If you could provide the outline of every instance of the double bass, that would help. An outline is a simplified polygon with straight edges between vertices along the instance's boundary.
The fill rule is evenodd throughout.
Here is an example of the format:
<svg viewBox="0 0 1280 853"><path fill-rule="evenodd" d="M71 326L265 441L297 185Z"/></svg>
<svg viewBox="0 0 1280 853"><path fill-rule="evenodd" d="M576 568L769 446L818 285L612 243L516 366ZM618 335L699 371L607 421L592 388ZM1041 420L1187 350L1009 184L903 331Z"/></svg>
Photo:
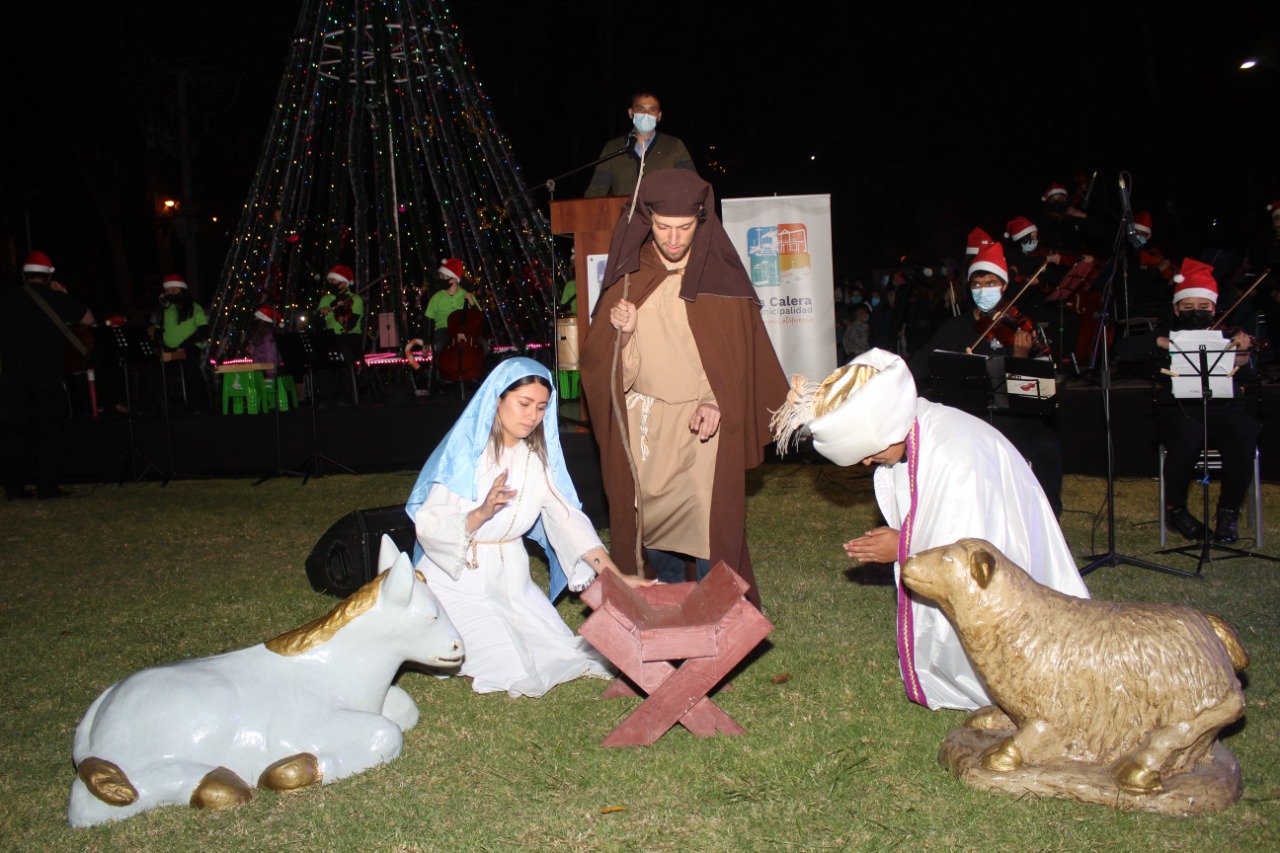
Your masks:
<svg viewBox="0 0 1280 853"><path fill-rule="evenodd" d="M449 315L447 322L448 343L435 355L437 370L441 379L452 382L477 381L483 372L485 353L482 341L484 326L484 315L478 308L473 306L471 298L466 298L461 309Z"/></svg>

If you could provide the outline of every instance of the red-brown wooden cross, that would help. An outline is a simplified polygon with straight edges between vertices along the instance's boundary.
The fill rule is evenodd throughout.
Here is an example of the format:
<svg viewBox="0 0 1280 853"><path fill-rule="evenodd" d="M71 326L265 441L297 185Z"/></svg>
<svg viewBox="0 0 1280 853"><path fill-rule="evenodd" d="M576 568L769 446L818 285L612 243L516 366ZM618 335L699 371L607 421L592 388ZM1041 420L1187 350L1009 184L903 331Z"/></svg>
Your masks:
<svg viewBox="0 0 1280 853"><path fill-rule="evenodd" d="M602 694L608 697L646 695L645 700L601 742L607 747L651 744L678 722L695 735L745 734L745 730L706 695L771 632L774 625L743 597L750 586L722 560L700 583L659 584L632 589L611 572L604 572L581 597L594 610L578 631L622 672Z"/></svg>

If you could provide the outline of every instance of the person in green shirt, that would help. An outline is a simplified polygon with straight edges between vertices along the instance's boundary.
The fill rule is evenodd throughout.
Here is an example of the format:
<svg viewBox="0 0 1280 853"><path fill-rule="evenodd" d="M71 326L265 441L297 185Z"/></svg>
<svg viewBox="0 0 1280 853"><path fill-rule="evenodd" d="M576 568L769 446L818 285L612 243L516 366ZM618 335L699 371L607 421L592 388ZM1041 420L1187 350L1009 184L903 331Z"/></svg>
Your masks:
<svg viewBox="0 0 1280 853"><path fill-rule="evenodd" d="M431 323L434 352L438 352L449 344L447 327L449 316L469 302L472 307L479 308L478 303L473 295L461 286L464 269L461 261L454 258L445 258L436 273L442 288L432 295L424 312L425 316Z"/></svg>
<svg viewBox="0 0 1280 853"><path fill-rule="evenodd" d="M361 333L364 313L364 300L350 289L355 275L350 268L344 265L336 265L327 275L326 281L331 291L321 298L318 310L323 317L327 328L339 335L353 335L358 338Z"/></svg>
<svg viewBox="0 0 1280 853"><path fill-rule="evenodd" d="M325 327L336 334L346 365L339 369L321 371L316 378L317 388L321 403L335 402L340 406L355 405L358 401L355 387L357 367L362 365L364 352L362 332L365 307L363 298L353 291L354 273L349 266L339 264L333 267L325 277L329 290L319 301L318 312L324 319Z"/></svg>
<svg viewBox="0 0 1280 853"><path fill-rule="evenodd" d="M182 402L195 411L207 409L207 388L202 366L206 342L210 333L206 312L192 297L188 284L181 275L167 275L162 282L163 292L159 300L164 309L160 319L159 332L165 362L177 362L179 370L170 372L169 391L170 398L180 397Z"/></svg>

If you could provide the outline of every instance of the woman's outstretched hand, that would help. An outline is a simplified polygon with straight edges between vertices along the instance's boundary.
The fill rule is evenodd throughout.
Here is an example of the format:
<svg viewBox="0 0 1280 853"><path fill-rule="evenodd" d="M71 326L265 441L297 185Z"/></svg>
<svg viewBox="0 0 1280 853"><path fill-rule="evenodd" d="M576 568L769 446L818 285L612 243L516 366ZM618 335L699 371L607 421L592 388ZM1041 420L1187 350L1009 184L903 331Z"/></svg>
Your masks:
<svg viewBox="0 0 1280 853"><path fill-rule="evenodd" d="M483 503L468 513L466 527L468 534L473 533L491 519L516 496L516 490L506 488L508 472L504 469L495 479Z"/></svg>

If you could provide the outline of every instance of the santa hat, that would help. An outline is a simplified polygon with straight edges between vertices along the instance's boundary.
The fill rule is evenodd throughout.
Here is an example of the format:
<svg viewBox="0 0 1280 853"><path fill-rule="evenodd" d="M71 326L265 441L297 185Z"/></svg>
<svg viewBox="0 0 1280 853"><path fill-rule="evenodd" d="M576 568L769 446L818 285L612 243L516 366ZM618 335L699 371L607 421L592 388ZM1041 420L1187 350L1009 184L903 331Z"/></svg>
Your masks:
<svg viewBox="0 0 1280 853"><path fill-rule="evenodd" d="M460 281L463 275L464 269L461 261L455 258L447 258L442 261L437 272L456 281Z"/></svg>
<svg viewBox="0 0 1280 853"><path fill-rule="evenodd" d="M254 317L259 320L273 324L279 324L280 320L280 315L271 305L263 305L254 311Z"/></svg>
<svg viewBox="0 0 1280 853"><path fill-rule="evenodd" d="M1270 212L1273 219L1280 216L1280 201L1274 201L1267 206L1268 211Z"/></svg>
<svg viewBox="0 0 1280 853"><path fill-rule="evenodd" d="M162 285L163 289L173 288L188 289L188 284L180 275L169 275L164 277Z"/></svg>
<svg viewBox="0 0 1280 853"><path fill-rule="evenodd" d="M1148 211L1141 211L1134 216L1134 225L1137 232L1148 237L1152 236L1152 218Z"/></svg>
<svg viewBox="0 0 1280 853"><path fill-rule="evenodd" d="M853 465L904 440L910 431L916 414L917 391L911 374L905 362L898 356L874 347L860 355L821 382L810 382L803 376L793 374L786 402L772 417L771 426L780 456L800 429L806 426L813 437L814 449L831 461L842 466Z"/></svg>
<svg viewBox="0 0 1280 853"><path fill-rule="evenodd" d="M1042 202L1048 202L1053 196L1060 195L1065 198L1068 194L1068 191L1066 187L1057 183L1051 184L1042 197Z"/></svg>
<svg viewBox="0 0 1280 853"><path fill-rule="evenodd" d="M994 243L990 245L982 247L968 269L968 277L971 278L976 274L984 272L992 273L998 276L1006 285L1009 279L1008 268L1002 246Z"/></svg>
<svg viewBox="0 0 1280 853"><path fill-rule="evenodd" d="M967 235L966 248L966 255L976 255L983 246L991 245L994 241L985 231L980 228L975 228Z"/></svg>
<svg viewBox="0 0 1280 853"><path fill-rule="evenodd" d="M38 251L32 251L24 261L23 272L28 273L53 274L54 268L50 259L46 254Z"/></svg>
<svg viewBox="0 0 1280 853"><path fill-rule="evenodd" d="M1005 237L1015 241L1019 241L1033 232L1037 230L1035 224L1025 217L1018 216L1009 221L1006 227Z"/></svg>
<svg viewBox="0 0 1280 853"><path fill-rule="evenodd" d="M1189 298L1207 298L1216 305L1218 298L1218 287L1213 275L1212 266L1186 257L1181 266L1180 271L1173 279L1174 284L1173 303Z"/></svg>
<svg viewBox="0 0 1280 853"><path fill-rule="evenodd" d="M328 273L326 279L331 282L338 281L350 285L354 279L354 274L350 267L343 265L335 265Z"/></svg>

